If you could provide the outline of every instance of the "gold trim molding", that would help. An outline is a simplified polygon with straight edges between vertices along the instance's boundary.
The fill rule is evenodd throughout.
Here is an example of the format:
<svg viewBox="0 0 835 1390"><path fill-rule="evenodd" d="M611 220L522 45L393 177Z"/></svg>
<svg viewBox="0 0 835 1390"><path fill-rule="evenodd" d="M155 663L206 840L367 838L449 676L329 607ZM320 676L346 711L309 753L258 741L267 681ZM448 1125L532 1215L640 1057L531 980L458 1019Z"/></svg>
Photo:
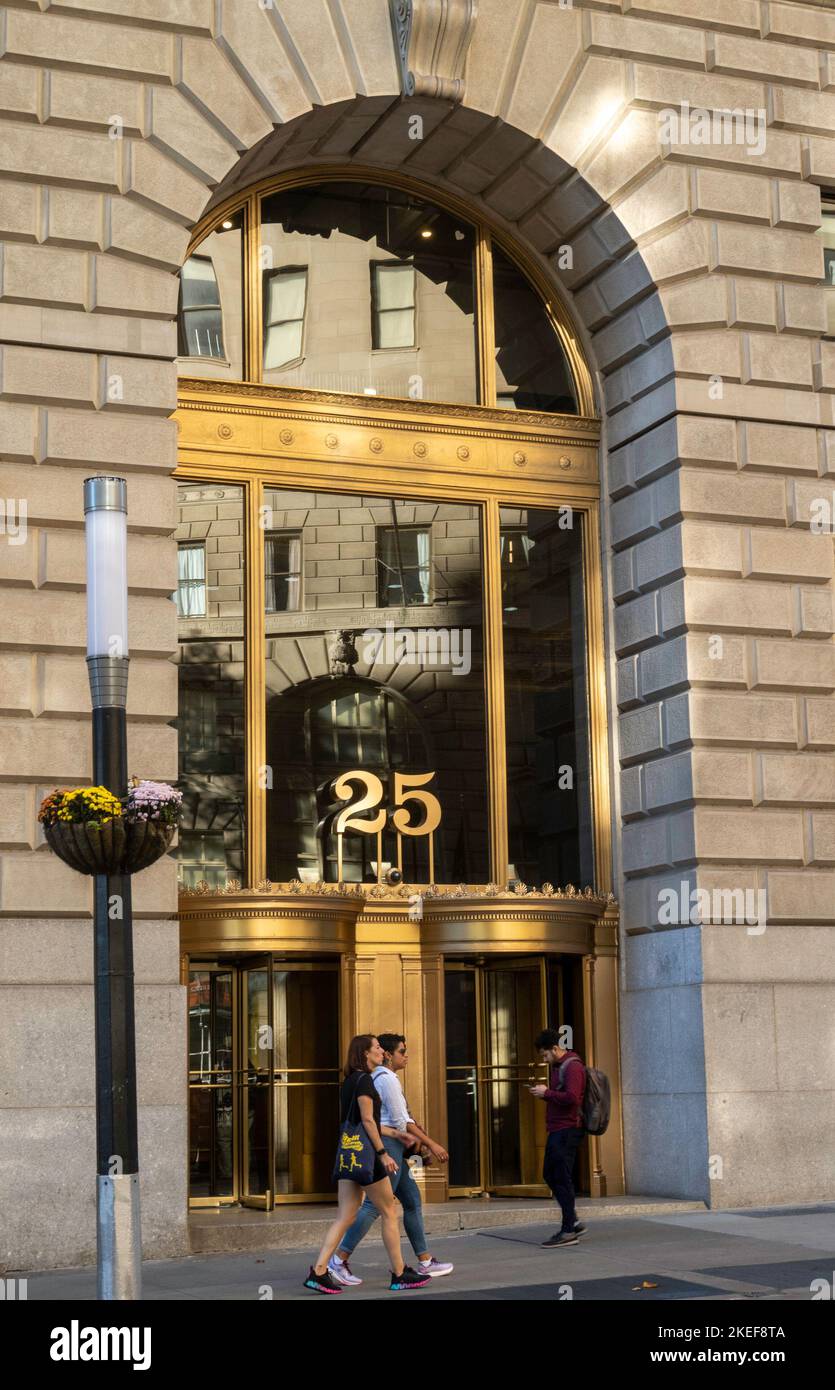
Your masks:
<svg viewBox="0 0 835 1390"><path fill-rule="evenodd" d="M242 890L235 879L223 886L214 888L205 883L180 899L181 950L189 955L262 951L349 952L360 943L373 950L460 953L538 951L577 954L617 955L618 908L613 895L590 888L517 885L512 891L495 885L383 885L273 883L264 879L253 892Z"/></svg>
<svg viewBox="0 0 835 1390"><path fill-rule="evenodd" d="M601 424L596 417L506 410L493 407L319 391L247 382L181 376L178 385L178 410L212 409L231 415L247 415L311 421L318 423L354 425L367 428L405 430L418 428L417 421L430 419L432 433L533 442L548 445L596 446L600 440Z"/></svg>
<svg viewBox="0 0 835 1390"><path fill-rule="evenodd" d="M474 901L499 899L504 901L561 900L596 904L604 910L615 904L614 894L595 890L590 886L580 889L571 884L562 889L546 882L540 889L519 882L511 889L502 889L498 884L416 885L402 883L395 886L385 884L307 883L296 880L283 883L262 879L254 890L244 890L237 879L228 879L225 885L212 887L203 879L192 893L180 894L180 916L197 900L235 897L237 906L242 902L258 902L260 895L276 899L303 900L307 903L320 903L324 899L337 900L341 903L356 905L358 912L368 900L410 900L417 894L426 902L458 900Z"/></svg>
<svg viewBox="0 0 835 1390"><path fill-rule="evenodd" d="M390 10L396 46L400 62L402 88L405 96L434 97L461 103L465 93L465 66L478 12L478 0L390 0Z"/></svg>

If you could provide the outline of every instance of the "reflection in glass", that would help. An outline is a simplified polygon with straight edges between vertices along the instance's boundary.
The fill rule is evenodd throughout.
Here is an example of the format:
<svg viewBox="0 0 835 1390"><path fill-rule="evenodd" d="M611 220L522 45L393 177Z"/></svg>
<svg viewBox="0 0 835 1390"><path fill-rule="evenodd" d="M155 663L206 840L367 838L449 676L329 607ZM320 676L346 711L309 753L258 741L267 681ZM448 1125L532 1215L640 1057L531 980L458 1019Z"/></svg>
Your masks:
<svg viewBox="0 0 835 1390"><path fill-rule="evenodd" d="M195 253L187 259L180 273L180 294L178 328L178 369L181 375L241 380L243 376L243 213L239 211L227 217L219 227L203 239Z"/></svg>
<svg viewBox="0 0 835 1390"><path fill-rule="evenodd" d="M594 869L592 852L581 516L569 509L501 509L510 876L536 886L548 881L557 886L594 884Z"/></svg>
<svg viewBox="0 0 835 1390"><path fill-rule="evenodd" d="M332 1191L333 1135L339 1120L339 1089L341 1081L339 1047L339 965L311 965L300 968L285 968L277 961L274 966L275 1074L275 1190L277 1194L328 1194Z"/></svg>
<svg viewBox="0 0 835 1390"><path fill-rule="evenodd" d="M177 851L181 887L188 891L204 880L211 886L224 886L228 878L244 882L245 786L244 618L244 528L242 488L225 484L188 483L179 487L178 539L192 554L180 567L187 566L196 577L181 580L178 608L178 715L179 787L183 794L183 811ZM199 563L192 558L197 549L201 555Z"/></svg>
<svg viewBox="0 0 835 1390"><path fill-rule="evenodd" d="M530 967L516 968L489 967L484 971L486 1003L485 1032L488 1070L487 1100L491 1158L491 1183L497 1187L540 1183L541 1179L543 1141L539 1127L540 1113L527 1088L538 1080L534 1063L533 1040L542 1025L542 1009L540 971L537 963Z"/></svg>
<svg viewBox="0 0 835 1390"><path fill-rule="evenodd" d="M301 357L307 292L307 271L305 267L289 267L265 273L264 332L265 336L264 367L268 370L284 367Z"/></svg>
<svg viewBox="0 0 835 1390"><path fill-rule="evenodd" d="M405 192L370 184L338 182L274 193L262 201L262 239L264 343L264 380L271 384L327 390L474 403L477 399L473 229L467 222Z"/></svg>
<svg viewBox="0 0 835 1390"><path fill-rule="evenodd" d="M415 347L415 268L411 262L393 262L372 265L373 285L373 345L374 349L402 347L406 348Z"/></svg>
<svg viewBox="0 0 835 1390"><path fill-rule="evenodd" d="M386 526L377 528L378 591L380 606L427 604L431 602L431 558L430 554L431 532L428 528Z"/></svg>
<svg viewBox="0 0 835 1390"><path fill-rule="evenodd" d="M231 972L194 969L189 972L188 1000L189 1078L189 1145L190 1197L227 1196L233 1194L233 1114L231 1080L232 1056L232 1019Z"/></svg>
<svg viewBox="0 0 835 1390"><path fill-rule="evenodd" d="M273 1022L270 1010L269 991L270 969L256 967L243 972L244 996L244 1033L246 1085L242 1109L245 1128L244 1136L243 1170L245 1181L243 1196L262 1196L272 1189L270 1170L270 1105L272 1090L273 1049L271 1043Z"/></svg>
<svg viewBox="0 0 835 1390"><path fill-rule="evenodd" d="M477 975L474 969L447 967L445 973L445 1018L449 1165L449 1184L451 1188L463 1187L476 1189L480 1187L478 1050L477 1017Z"/></svg>
<svg viewBox="0 0 835 1390"><path fill-rule="evenodd" d="M301 536L295 532L270 532L265 534L265 606L267 613L296 611L300 605L301 563Z"/></svg>
<svg viewBox="0 0 835 1390"><path fill-rule="evenodd" d="M179 617L205 617L207 612L206 577L206 553L203 541L178 543L178 588L176 596L177 608Z"/></svg>
<svg viewBox="0 0 835 1390"><path fill-rule="evenodd" d="M523 274L493 243L493 267L497 405L510 409L577 414L577 405L571 372L560 340L540 297Z"/></svg>
<svg viewBox="0 0 835 1390"><path fill-rule="evenodd" d="M442 818L432 843L436 882L488 882L486 725L483 677L481 523L477 506L276 490L265 492L271 527L301 537L302 605L298 612L266 612L267 758L274 780L267 794L267 872L272 881L338 879L339 869L335 815L349 804L337 797L333 782L343 774L359 769L383 782L382 803L358 813L363 821L395 808L395 778L435 774L430 782L411 786L438 799ZM400 868L407 883L430 881L429 835L397 835L388 818L378 847L377 835L354 830L342 836L344 880L375 882L377 863ZM419 829L426 817L419 798L402 801L408 827Z"/></svg>

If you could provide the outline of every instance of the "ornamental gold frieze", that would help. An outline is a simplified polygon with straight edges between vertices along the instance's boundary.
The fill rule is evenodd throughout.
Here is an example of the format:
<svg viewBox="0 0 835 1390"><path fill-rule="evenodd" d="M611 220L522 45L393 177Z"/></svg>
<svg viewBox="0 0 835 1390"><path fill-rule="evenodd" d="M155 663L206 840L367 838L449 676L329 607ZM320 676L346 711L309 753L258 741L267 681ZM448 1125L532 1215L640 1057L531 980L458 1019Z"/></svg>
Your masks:
<svg viewBox="0 0 835 1390"><path fill-rule="evenodd" d="M365 884L342 882L304 882L296 879L281 883L262 879L253 890L243 889L239 880L232 878L222 885L211 885L204 879L189 893L180 895L181 904L193 898L240 896L249 899L252 895L287 896L313 899L334 898L360 902L368 898L410 899L416 893L426 900L445 899L504 899L512 901L538 899L564 899L570 901L594 902L606 907L615 903L614 894L602 894L590 886L580 889L569 883L565 888L555 887L547 882L538 889L517 881L512 887L502 888L498 884L475 885L462 883L457 885Z"/></svg>
<svg viewBox="0 0 835 1390"><path fill-rule="evenodd" d="M333 418L348 411L344 418L371 425L381 416L415 419L429 417L455 432L457 420L465 420L481 427L495 426L493 433L510 438L521 437L521 431L529 428L542 433L543 438L553 442L555 435L575 435L579 443L598 442L601 432L599 419L593 416L512 410L473 404L448 403L417 398L395 398L378 395L346 393L206 378L180 377L178 391L181 406L187 403L192 409L207 405L222 406L234 400L236 410L280 417L297 407L325 413L316 418Z"/></svg>
<svg viewBox="0 0 835 1390"><path fill-rule="evenodd" d="M188 951L282 950L317 949L336 951L348 949L362 937L384 944L390 939L393 949L408 941L447 950L486 950L517 949L612 954L616 953L618 908L613 896L588 888L556 888L547 883L536 889L519 882L509 889L496 885L445 885L314 883L261 881L254 890L246 891L233 879L214 887L205 882L180 897L181 946Z"/></svg>
<svg viewBox="0 0 835 1390"><path fill-rule="evenodd" d="M387 475L400 486L404 476L456 480L473 477L509 480L514 488L521 477L589 490L598 488L597 443L572 435L556 439L541 431L462 428L463 421L449 426L381 418L367 421L289 411L280 415L244 408L213 407L182 401L177 414L181 461L197 465L210 456L229 467L258 455L265 472L298 461L314 466L325 481L331 472L339 477L350 464L383 481Z"/></svg>

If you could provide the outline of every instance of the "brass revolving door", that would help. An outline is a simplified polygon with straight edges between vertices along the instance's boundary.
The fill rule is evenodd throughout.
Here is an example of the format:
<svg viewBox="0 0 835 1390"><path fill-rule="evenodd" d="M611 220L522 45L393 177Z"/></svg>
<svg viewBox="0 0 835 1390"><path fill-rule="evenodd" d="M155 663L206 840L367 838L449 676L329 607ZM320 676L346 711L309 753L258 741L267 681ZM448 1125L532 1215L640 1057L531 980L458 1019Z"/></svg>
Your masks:
<svg viewBox="0 0 835 1390"><path fill-rule="evenodd" d="M546 1131L543 1105L529 1094L529 1086L547 1080L547 1070L538 1063L533 1040L554 1019L565 1020L570 1011L572 961L553 956L497 957L484 962L445 961L446 1094L450 1158L449 1189L451 1196L473 1195L482 1192L498 1196L548 1196L542 1177Z"/></svg>
<svg viewBox="0 0 835 1390"><path fill-rule="evenodd" d="M189 962L189 1193L191 1206L241 1205L269 1211L276 1203L331 1199L330 1174L332 1136L338 1117L340 1042L339 961L289 961L275 953L248 953L228 961Z"/></svg>

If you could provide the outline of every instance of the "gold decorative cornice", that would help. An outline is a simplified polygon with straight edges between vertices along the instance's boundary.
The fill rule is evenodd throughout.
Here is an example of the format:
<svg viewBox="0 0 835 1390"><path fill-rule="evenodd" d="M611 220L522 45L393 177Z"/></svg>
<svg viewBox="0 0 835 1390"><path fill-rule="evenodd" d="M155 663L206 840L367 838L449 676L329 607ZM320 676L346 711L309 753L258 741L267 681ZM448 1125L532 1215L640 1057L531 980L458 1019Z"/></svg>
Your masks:
<svg viewBox="0 0 835 1390"><path fill-rule="evenodd" d="M271 950L345 952L359 942L385 950L436 948L452 951L562 950L581 954L589 951L616 954L618 908L613 896L593 889L555 888L547 883L536 889L518 883L512 891L495 885L374 885L261 881L255 890L242 890L235 879L215 889L205 883L180 898L181 948L190 955Z"/></svg>
<svg viewBox="0 0 835 1390"><path fill-rule="evenodd" d="M192 892L180 896L180 914L197 906L197 899L202 910L206 898L219 899L235 898L235 908L240 909L244 903L251 903L254 909L262 911L260 901L263 897L315 904L323 899L338 900L339 904L361 911L365 903L384 900L389 902L406 901L419 897L428 903L485 900L500 900L506 903L537 900L562 900L574 903L594 903L602 912L615 906L615 895L601 893L590 886L580 889L571 884L561 889L546 882L541 888L530 887L520 882L512 888L502 889L497 884L477 885L466 884L450 885L372 884L314 882L306 884L296 879L282 884L262 879L254 890L244 890L237 879L228 879L225 885L212 887L204 879Z"/></svg>
<svg viewBox="0 0 835 1390"><path fill-rule="evenodd" d="M375 428L412 429L414 421L431 419L434 433L529 440L553 445L557 434L561 443L589 446L597 442L601 431L600 421L592 416L523 411L413 399L318 391L235 381L180 377L178 410L203 410L215 408L228 415L241 414ZM307 409L295 407L318 406L318 413ZM462 421L468 422L468 428L462 429Z"/></svg>
<svg viewBox="0 0 835 1390"><path fill-rule="evenodd" d="M390 0L390 10L396 46L400 62L403 95L437 97L458 103L464 99L466 57L472 39L478 11L478 0Z"/></svg>

